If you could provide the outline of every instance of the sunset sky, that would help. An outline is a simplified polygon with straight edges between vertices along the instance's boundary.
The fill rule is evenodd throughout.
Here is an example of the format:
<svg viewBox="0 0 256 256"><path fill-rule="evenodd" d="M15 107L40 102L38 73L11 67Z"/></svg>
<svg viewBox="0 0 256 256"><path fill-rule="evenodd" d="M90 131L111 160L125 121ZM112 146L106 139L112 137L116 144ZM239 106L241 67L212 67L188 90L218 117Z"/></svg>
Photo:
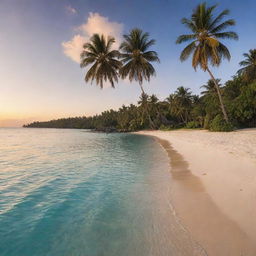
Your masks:
<svg viewBox="0 0 256 256"><path fill-rule="evenodd" d="M134 27L138 27L148 32L157 42L154 48L159 54L161 64L155 64L157 75L149 84L145 82L145 90L149 93L155 93L161 100L171 93L180 85L191 88L194 93L200 93L200 86L209 79L208 75L199 69L196 73L192 68L190 60L182 64L179 60L179 53L186 45L176 45L175 41L178 35L188 32L180 22L181 18L190 16L193 8L202 1L192 0L69 0L0 0L0 126L20 126L25 123L37 120L45 120L73 116L91 115L110 108L116 109L123 104L136 103L140 93L138 84L125 81L120 81L116 89L108 88L102 90L98 87L84 82L84 71L79 66L79 55L83 43L87 41L93 33L102 33L114 36L118 44L122 39L122 35ZM234 75L239 67L238 63L243 59L242 54L252 48L256 48L256 5L255 0L223 0L221 1L206 1L210 4L219 3L217 12L229 7L231 11L230 18L234 18L238 24L232 29L239 34L239 41L224 41L230 50L232 57L230 62L224 61L219 69L213 70L216 76L224 82Z"/></svg>

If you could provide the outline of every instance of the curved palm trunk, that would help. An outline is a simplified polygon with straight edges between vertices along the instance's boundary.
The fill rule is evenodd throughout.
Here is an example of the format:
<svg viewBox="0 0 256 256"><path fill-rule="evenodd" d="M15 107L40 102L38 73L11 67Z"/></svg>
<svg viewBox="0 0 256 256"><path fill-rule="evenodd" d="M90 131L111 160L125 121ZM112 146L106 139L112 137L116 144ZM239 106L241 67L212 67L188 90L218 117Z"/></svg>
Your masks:
<svg viewBox="0 0 256 256"><path fill-rule="evenodd" d="M143 94L145 94L145 92L141 83L139 83L142 93Z"/></svg>
<svg viewBox="0 0 256 256"><path fill-rule="evenodd" d="M149 112L148 105L147 103L146 108L147 109L145 109L148 116L151 129L155 129L155 127L154 122L153 122ZM142 93L143 94L145 94L145 92L141 83L139 83Z"/></svg>
<svg viewBox="0 0 256 256"><path fill-rule="evenodd" d="M224 118L227 123L229 123L228 115L227 114L222 98L220 91L219 85L218 84L212 73L209 69L208 66L206 69L210 75L212 79L214 82L217 92L220 103L221 108Z"/></svg>
<svg viewBox="0 0 256 256"><path fill-rule="evenodd" d="M161 123L166 124L168 123L168 121L166 117L162 114L157 105L156 106L157 117L160 119Z"/></svg>

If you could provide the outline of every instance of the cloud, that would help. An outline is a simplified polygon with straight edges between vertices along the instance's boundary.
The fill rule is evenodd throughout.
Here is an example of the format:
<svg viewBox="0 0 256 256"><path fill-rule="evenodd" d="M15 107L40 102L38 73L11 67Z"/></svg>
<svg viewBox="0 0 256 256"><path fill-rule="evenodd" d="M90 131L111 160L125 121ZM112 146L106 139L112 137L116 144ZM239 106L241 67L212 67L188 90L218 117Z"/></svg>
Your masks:
<svg viewBox="0 0 256 256"><path fill-rule="evenodd" d="M64 42L62 43L63 51L65 55L74 61L78 63L80 62L80 55L82 50L83 44L84 44L86 40L85 37L84 37L79 34L76 34L70 41Z"/></svg>
<svg viewBox="0 0 256 256"><path fill-rule="evenodd" d="M116 40L115 45L114 43L114 48L118 48L119 44L120 44L121 38L123 31L123 24L115 22L109 21L108 17L101 16L99 13L90 13L86 23L80 25L76 30L79 33L75 35L70 40L62 43L63 51L66 56L70 58L74 61L78 63L80 62L80 53L82 52L82 48L83 44L89 40L92 35L96 33L105 35L106 36L113 36Z"/></svg>
<svg viewBox="0 0 256 256"><path fill-rule="evenodd" d="M101 16L100 14L96 13L90 13L88 19L86 23L81 25L79 28L84 34L90 37L94 34L96 33L100 34L104 34L106 36L111 36L115 37L117 45L120 41L122 35L123 29L123 24L121 23L113 22L109 21L108 17Z"/></svg>
<svg viewBox="0 0 256 256"><path fill-rule="evenodd" d="M77 10L74 8L70 6L65 6L65 8L68 14L69 14L73 15L77 13Z"/></svg>

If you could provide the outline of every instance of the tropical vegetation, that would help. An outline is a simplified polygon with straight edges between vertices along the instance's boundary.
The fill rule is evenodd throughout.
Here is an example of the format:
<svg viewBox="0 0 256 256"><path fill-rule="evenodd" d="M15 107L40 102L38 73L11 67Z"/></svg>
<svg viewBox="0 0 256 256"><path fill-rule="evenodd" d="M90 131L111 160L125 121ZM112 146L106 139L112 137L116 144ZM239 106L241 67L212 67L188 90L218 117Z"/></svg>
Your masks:
<svg viewBox="0 0 256 256"><path fill-rule="evenodd" d="M128 78L131 82L135 81L139 83L142 92L137 104L124 105L117 110L108 110L94 116L84 117L66 118L44 122L35 122L24 126L27 127L56 128L70 128L91 129L99 131L115 131L126 132L144 129L161 129L165 130L181 128L193 129L200 128L208 129L212 131L230 131L235 128L256 127L256 49L252 49L243 55L245 59L239 63L241 67L232 78L224 83L212 75L209 65L218 67L223 59L230 59L231 55L227 47L223 44L222 39L238 39L237 33L225 29L236 24L233 19L222 20L229 14L229 10L222 11L217 15L213 15L217 5L208 7L205 3L201 3L193 12L190 19L183 18L182 22L192 33L179 36L176 43L190 42L182 51L180 57L181 61L187 60L192 54L192 66L195 70L199 67L210 75L208 82L202 85L200 95L194 95L190 88L179 87L165 98L160 99L155 95L147 95L142 85L144 81L148 82L156 73L152 63L159 62L158 54L150 48L155 44L155 39L150 39L149 34L137 28L124 35L123 40L118 50L113 50L114 38L96 34L92 36L91 40L84 45L84 49L81 55L81 67L90 66L85 75L85 81L95 82L102 88L105 83L110 83L113 88L118 80Z"/></svg>
<svg viewBox="0 0 256 256"><path fill-rule="evenodd" d="M70 128L91 129L101 131L115 131L124 132L135 131L145 129L152 129L150 119L154 124L154 129L161 129L165 130L181 128L204 128L213 131L229 131L235 128L256 127L256 82L246 83L242 76L235 76L231 79L221 86L219 78L218 82L229 117L230 122L226 123L222 116L222 112L220 107L216 88L212 85L215 83L211 80L201 87L203 88L201 95L194 95L189 88L179 87L164 99L160 100L156 95L152 95L142 94L136 104L131 104L127 106L123 106L117 110L107 110L98 115L86 117L65 118L46 122L36 122L26 125L26 127L57 128Z"/></svg>
<svg viewBox="0 0 256 256"><path fill-rule="evenodd" d="M256 79L256 49L252 49L248 52L250 53L244 53L243 55L245 58L245 60L244 60L239 63L242 68L238 70L238 74L242 75L247 82L250 82Z"/></svg>
<svg viewBox="0 0 256 256"><path fill-rule="evenodd" d="M209 63L213 66L220 66L222 59L226 59L230 60L231 56L229 51L227 47L219 40L222 39L238 39L238 35L232 31L226 31L227 27L235 25L235 21L232 19L230 19L223 21L224 17L229 14L229 10L226 9L216 16L213 15L213 12L218 5L207 7L206 3L199 4L193 12L190 19L184 18L182 19L182 23L192 32L189 34L180 35L175 43L180 44L184 42L190 42L183 50L180 56L180 60L183 61L187 60L190 55L192 55L192 65L195 70L199 66L203 71L207 71L215 85L219 100L223 115L226 122L228 123L228 117L227 113L222 97L218 83L209 68Z"/></svg>

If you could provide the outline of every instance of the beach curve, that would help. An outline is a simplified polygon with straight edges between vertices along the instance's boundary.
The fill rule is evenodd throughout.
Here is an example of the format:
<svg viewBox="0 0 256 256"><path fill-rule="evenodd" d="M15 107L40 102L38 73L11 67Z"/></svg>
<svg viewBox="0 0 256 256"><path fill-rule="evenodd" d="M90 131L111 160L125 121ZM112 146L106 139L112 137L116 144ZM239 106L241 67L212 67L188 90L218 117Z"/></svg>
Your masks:
<svg viewBox="0 0 256 256"><path fill-rule="evenodd" d="M238 132L228 133L213 133L202 131L181 130L168 132L160 131L145 131L138 134L154 136L166 151L170 159L170 163L172 176L172 202L179 217L184 226L190 231L194 239L200 243L206 250L209 255L256 255L255 237L256 239L255 221L251 216L255 209L254 198L248 195L255 194L255 189L252 185L252 178L255 177L256 164L253 151L255 140L253 140L256 130L243 130ZM247 152L243 152L239 156L239 152L244 149L244 141L250 141ZM247 187L246 193L241 193L245 190L239 187ZM225 139L225 149L221 143ZM234 153L230 153L231 147ZM238 180L241 182L237 185ZM233 140L229 140L232 136Z"/></svg>

